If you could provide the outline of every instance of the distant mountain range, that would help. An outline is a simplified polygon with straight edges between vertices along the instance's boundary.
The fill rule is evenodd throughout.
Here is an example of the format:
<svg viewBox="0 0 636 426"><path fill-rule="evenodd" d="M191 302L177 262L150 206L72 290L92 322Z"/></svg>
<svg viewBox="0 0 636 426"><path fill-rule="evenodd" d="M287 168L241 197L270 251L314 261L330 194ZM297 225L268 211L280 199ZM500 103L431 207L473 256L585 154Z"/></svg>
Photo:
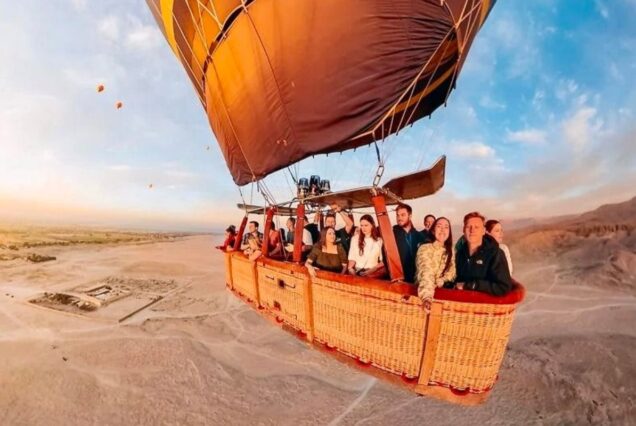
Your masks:
<svg viewBox="0 0 636 426"><path fill-rule="evenodd" d="M507 232L505 239L513 254L513 263L522 262L557 262L559 267L557 271L561 276L586 285L607 287L612 286L623 289L636 290L636 196L626 202L604 205L592 211L581 214L549 219Z"/></svg>

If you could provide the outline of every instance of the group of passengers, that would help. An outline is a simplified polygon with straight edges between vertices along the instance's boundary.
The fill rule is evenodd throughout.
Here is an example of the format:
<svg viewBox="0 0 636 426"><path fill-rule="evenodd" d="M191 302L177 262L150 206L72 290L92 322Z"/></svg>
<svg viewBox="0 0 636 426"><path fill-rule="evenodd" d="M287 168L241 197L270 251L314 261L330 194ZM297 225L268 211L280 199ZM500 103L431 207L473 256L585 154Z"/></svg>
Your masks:
<svg viewBox="0 0 636 426"><path fill-rule="evenodd" d="M497 220L487 220L478 212L470 212L464 217L463 234L453 245L451 223L446 217L425 216L423 230L417 230L412 221L412 208L406 204L399 204L396 208L396 224L393 229L405 281L417 287L418 292L428 309L436 288L449 288L478 291L498 296L504 295L512 289L512 264L508 247L503 242L503 227ZM317 270L377 278L387 277L382 237L372 215L365 214L361 217L358 226L354 225L353 217L334 205L325 218L324 227L320 231L317 218L302 229L302 249L305 265L313 277ZM292 217L287 219L286 230L276 230L273 223L267 237L269 256L285 258L293 250L296 220ZM242 242L241 248L250 260L255 260L262 255L263 234L258 230L259 222L251 221ZM226 231L226 239L222 248L231 249L234 245L235 229L232 225ZM339 213L345 224L342 228L336 229L336 217Z"/></svg>

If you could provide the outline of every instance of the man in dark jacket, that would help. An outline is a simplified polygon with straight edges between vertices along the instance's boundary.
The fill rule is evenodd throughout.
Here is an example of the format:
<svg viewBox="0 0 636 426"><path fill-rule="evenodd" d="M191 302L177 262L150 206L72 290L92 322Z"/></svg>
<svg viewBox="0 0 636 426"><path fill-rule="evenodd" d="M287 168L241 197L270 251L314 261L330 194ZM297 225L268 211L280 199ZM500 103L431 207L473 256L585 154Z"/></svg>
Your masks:
<svg viewBox="0 0 636 426"><path fill-rule="evenodd" d="M485 235L485 218L477 212L471 212L464 217L464 237L465 243L458 247L456 257L456 270L457 274L455 288L459 289L480 291L497 296L503 296L512 290L512 283L505 255L493 238Z"/></svg>
<svg viewBox="0 0 636 426"><path fill-rule="evenodd" d="M404 274L404 280L409 283L414 283L415 272L416 272L415 262L417 251L420 245L427 242L423 234L415 229L412 222L412 209L409 205L400 203L396 208L396 217L397 225L393 225L393 230L396 241L401 262Z"/></svg>

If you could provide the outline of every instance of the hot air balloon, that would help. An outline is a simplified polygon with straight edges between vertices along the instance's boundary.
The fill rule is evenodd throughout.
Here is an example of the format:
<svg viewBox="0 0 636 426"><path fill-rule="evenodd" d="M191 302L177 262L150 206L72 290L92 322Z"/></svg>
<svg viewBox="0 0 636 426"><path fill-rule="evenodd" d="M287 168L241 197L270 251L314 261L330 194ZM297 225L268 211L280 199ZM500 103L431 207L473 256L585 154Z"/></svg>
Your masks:
<svg viewBox="0 0 636 426"><path fill-rule="evenodd" d="M235 183L240 186L256 181L263 189L262 178L310 156L344 151L377 142L428 115L446 102L455 84L477 32L484 23L496 0L196 0L146 0L162 33L193 84ZM268 206L239 205L245 212L233 251L224 251L227 288L277 324L352 365L401 384L414 391L461 404L483 403L498 376L516 307L524 295L524 287L515 282L513 291L502 297L469 291L437 289L431 308L427 310L414 287L405 282L397 245L387 213L387 206L432 194L444 185L446 158L441 158L432 167L379 184L385 167L378 152L378 170L371 186L334 192L329 180L297 178L297 194L290 202L276 203L262 190ZM322 270L311 276L300 261L305 212L319 214L334 205L344 209L375 209L386 253L387 276L372 278L335 274ZM259 260L251 262L239 250L249 215L264 215L266 236L276 215L296 215L293 254L270 255L266 237Z"/></svg>
<svg viewBox="0 0 636 426"><path fill-rule="evenodd" d="M152 183L148 185L148 188L151 189L153 188L153 184Z"/></svg>
<svg viewBox="0 0 636 426"><path fill-rule="evenodd" d="M99 84L98 86L97 84L97 92L99 93L103 92L105 88L103 84Z"/></svg>
<svg viewBox="0 0 636 426"><path fill-rule="evenodd" d="M115 104L116 109L121 109L123 106L123 102L119 101L118 100Z"/></svg>

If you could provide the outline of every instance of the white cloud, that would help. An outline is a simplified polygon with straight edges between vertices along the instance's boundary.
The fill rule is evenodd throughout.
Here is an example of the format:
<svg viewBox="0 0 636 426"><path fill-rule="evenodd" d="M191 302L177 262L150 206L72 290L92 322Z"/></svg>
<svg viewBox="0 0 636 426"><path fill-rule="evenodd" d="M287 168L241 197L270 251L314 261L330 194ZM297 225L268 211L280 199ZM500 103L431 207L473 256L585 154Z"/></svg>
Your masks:
<svg viewBox="0 0 636 426"><path fill-rule="evenodd" d="M467 158L494 158L496 153L493 148L481 142L454 142L451 149L454 154L460 157Z"/></svg>
<svg viewBox="0 0 636 426"><path fill-rule="evenodd" d="M85 10L87 5L87 0L70 0L70 2L75 9L79 11Z"/></svg>
<svg viewBox="0 0 636 426"><path fill-rule="evenodd" d="M541 144L546 142L546 132L542 130L536 129L524 129L526 130L514 131L509 131L507 136L510 141L514 142L518 142L526 144Z"/></svg>
<svg viewBox="0 0 636 426"><path fill-rule="evenodd" d="M100 21L97 28L99 33L103 36L110 41L115 42L119 40L120 32L119 26L120 27L118 18L115 16L107 16Z"/></svg>
<svg viewBox="0 0 636 426"><path fill-rule="evenodd" d="M116 172L126 172L131 170L131 166L124 164L117 164L115 165L106 166L108 170Z"/></svg>
<svg viewBox="0 0 636 426"><path fill-rule="evenodd" d="M497 109L501 110L506 109L506 105L502 102L496 100L491 97L491 96L487 94L483 96L482 96L479 103L482 107L489 109Z"/></svg>
<svg viewBox="0 0 636 426"><path fill-rule="evenodd" d="M570 97L576 93L578 89L578 85L575 81L571 80L560 80L557 85L555 92L555 96L561 101L567 101Z"/></svg>
<svg viewBox="0 0 636 426"><path fill-rule="evenodd" d="M151 49L161 45L162 36L156 26L143 25L130 32L126 37L126 46L130 48L145 50Z"/></svg>
<svg viewBox="0 0 636 426"><path fill-rule="evenodd" d="M607 20L609 17L609 11L607 7L602 0L595 0L595 5L597 10L602 17Z"/></svg>
<svg viewBox="0 0 636 426"><path fill-rule="evenodd" d="M562 126L563 134L566 143L577 150L588 146L600 129L602 125L602 120L591 121L597 115L597 109L585 106L579 109L570 117L564 121Z"/></svg>

